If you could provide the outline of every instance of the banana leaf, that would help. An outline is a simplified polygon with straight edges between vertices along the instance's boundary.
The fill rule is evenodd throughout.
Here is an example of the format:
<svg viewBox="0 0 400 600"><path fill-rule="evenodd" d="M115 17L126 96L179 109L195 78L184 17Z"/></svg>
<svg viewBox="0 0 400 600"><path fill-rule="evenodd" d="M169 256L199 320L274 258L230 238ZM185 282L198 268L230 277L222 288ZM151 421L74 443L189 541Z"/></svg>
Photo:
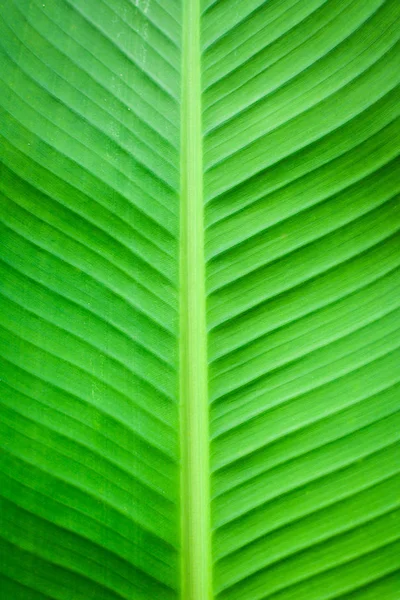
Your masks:
<svg viewBox="0 0 400 600"><path fill-rule="evenodd" d="M400 43L400 2L393 0L0 0L0 292L0 600L398 600L400 596Z"/></svg>

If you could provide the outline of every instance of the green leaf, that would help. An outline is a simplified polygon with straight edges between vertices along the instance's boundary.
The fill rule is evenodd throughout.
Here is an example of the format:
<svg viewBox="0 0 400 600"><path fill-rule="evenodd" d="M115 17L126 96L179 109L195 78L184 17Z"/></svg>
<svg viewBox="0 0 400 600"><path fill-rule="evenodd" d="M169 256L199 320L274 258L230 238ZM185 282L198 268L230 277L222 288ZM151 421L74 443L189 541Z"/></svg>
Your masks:
<svg viewBox="0 0 400 600"><path fill-rule="evenodd" d="M0 209L1 215L0 400L0 600L397 600L400 596L400 328L399 1L389 0L0 0Z"/></svg>

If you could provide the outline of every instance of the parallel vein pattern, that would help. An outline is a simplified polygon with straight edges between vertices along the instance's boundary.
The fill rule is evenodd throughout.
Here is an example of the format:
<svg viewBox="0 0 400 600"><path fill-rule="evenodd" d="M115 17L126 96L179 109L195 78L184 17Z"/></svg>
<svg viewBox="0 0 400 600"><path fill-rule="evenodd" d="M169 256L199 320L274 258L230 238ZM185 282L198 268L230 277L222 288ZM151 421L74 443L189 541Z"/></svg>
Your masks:
<svg viewBox="0 0 400 600"><path fill-rule="evenodd" d="M0 596L6 600L176 598L179 584L178 427L177 388L177 266L180 117L181 19L178 1L85 0L41 2L34 0L14 0L0 3L1 138L0 197L2 250L0 263L1 279L0 341L1 383L1 489Z"/></svg>
<svg viewBox="0 0 400 600"><path fill-rule="evenodd" d="M391 0L314 0L307 2L288 0L222 0L203 3L203 104L211 422L212 502L215 595L222 600L306 600L396 598L400 597L400 482L399 478L400 440L400 303L400 250L399 3Z"/></svg>
<svg viewBox="0 0 400 600"><path fill-rule="evenodd" d="M0 600L287 600L397 600L400 596L400 36L399 0L81 0L0 0Z"/></svg>

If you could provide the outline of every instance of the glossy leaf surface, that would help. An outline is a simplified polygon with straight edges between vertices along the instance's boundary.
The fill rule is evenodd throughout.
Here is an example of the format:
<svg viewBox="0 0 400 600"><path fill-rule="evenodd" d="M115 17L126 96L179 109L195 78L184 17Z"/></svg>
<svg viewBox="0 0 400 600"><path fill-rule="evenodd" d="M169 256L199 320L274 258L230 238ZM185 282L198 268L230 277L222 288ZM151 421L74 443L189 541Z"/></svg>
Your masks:
<svg viewBox="0 0 400 600"><path fill-rule="evenodd" d="M1 213L0 402L1 485L0 598L6 600L334 600L397 600L400 596L400 311L399 28L400 4L395 0L150 0L0 0L0 209Z"/></svg>

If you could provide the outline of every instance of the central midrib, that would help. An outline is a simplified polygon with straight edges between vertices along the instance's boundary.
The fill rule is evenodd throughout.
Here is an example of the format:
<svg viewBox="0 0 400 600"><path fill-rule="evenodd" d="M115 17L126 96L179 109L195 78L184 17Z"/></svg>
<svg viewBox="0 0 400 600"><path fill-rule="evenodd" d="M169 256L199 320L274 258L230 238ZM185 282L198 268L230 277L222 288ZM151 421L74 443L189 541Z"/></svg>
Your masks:
<svg viewBox="0 0 400 600"><path fill-rule="evenodd" d="M209 432L207 364L204 239L203 177L202 156L200 26L200 0L184 0L183 5L182 115L181 126L182 132L180 258L180 379L181 425L181 551L182 555L181 570L182 600L207 600L212 598L210 524L210 505Z"/></svg>

